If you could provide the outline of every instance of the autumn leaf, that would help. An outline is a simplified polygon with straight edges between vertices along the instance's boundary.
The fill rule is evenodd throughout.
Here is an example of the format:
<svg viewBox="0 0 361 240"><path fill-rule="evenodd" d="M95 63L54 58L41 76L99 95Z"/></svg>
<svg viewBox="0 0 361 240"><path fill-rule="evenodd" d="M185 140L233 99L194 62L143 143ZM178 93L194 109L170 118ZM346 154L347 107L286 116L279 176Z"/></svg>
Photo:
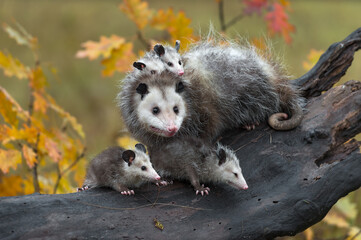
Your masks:
<svg viewBox="0 0 361 240"><path fill-rule="evenodd" d="M11 96L4 88L0 87L0 106L2 106L2 108L0 108L0 112L3 117L6 118L5 115L8 113L10 105L12 105L11 110L11 115L13 114L12 112L15 111L17 115L17 117L25 121L29 119L29 113L21 108L21 107ZM14 116L10 116L11 121L6 121L11 124L12 124L13 117ZM6 106L7 104L7 108Z"/></svg>
<svg viewBox="0 0 361 240"><path fill-rule="evenodd" d="M1 176L0 179L0 197L11 196L16 196L22 194L23 194L23 188L22 186L23 180L21 176L13 175L15 176Z"/></svg>
<svg viewBox="0 0 361 240"><path fill-rule="evenodd" d="M44 114L46 113L48 104L46 100L41 94L37 92L33 92L34 100L34 110L40 112Z"/></svg>
<svg viewBox="0 0 361 240"><path fill-rule="evenodd" d="M164 228L163 224L156 219L158 218L154 218L153 220L155 224L155 227L161 230L165 229Z"/></svg>
<svg viewBox="0 0 361 240"><path fill-rule="evenodd" d="M7 98L7 96L4 91L0 88L0 103L1 109L0 107L0 112L2 116L6 122L12 125L17 126L19 121L17 117L17 112L14 107L12 102Z"/></svg>
<svg viewBox="0 0 361 240"><path fill-rule="evenodd" d="M162 9L158 10L157 14L155 14L151 21L151 25L155 28L159 30L167 30L171 37L171 41L175 43L176 40L181 40L182 44L182 48L187 48L190 42L197 39L193 34L193 30L190 26L191 20L185 16L184 11L179 11L177 15L174 12L172 8L169 8L166 12Z"/></svg>
<svg viewBox="0 0 361 240"><path fill-rule="evenodd" d="M254 13L258 13L256 14L260 15L263 9L268 6L268 1L266 0L244 0L243 3L245 6L244 10L244 14L249 15L253 14Z"/></svg>
<svg viewBox="0 0 361 240"><path fill-rule="evenodd" d="M28 68L21 63L18 59L13 58L11 54L5 55L1 50L0 52L0 66L3 70L5 75L9 77L15 76L16 77L20 79L27 78L29 73L29 72Z"/></svg>
<svg viewBox="0 0 361 240"><path fill-rule="evenodd" d="M29 84L31 88L37 91L44 92L44 88L48 85L46 78L41 67L39 66L34 69L32 69L32 73L30 76L29 80Z"/></svg>
<svg viewBox="0 0 361 240"><path fill-rule="evenodd" d="M291 32L295 32L295 28L294 25L290 24L288 20L288 16L285 11L284 6L276 2L272 5L271 11L268 12L265 17L269 31L271 35L277 34L281 34L286 42L286 43L290 44L292 41L292 39L290 35Z"/></svg>
<svg viewBox="0 0 361 240"><path fill-rule="evenodd" d="M119 5L120 10L125 13L128 17L130 19L135 23L138 29L142 30L148 23L149 19L151 16L152 12L148 7L148 2L143 1L139 0L123 0L123 3Z"/></svg>
<svg viewBox="0 0 361 240"><path fill-rule="evenodd" d="M112 53L110 58L105 59L101 62L105 67L105 68L102 72L103 77L104 76L111 76L113 75L115 71L124 72L131 70L132 63L136 60L136 56L133 52L133 44L131 43L123 43L118 49L114 49Z"/></svg>
<svg viewBox="0 0 361 240"><path fill-rule="evenodd" d="M17 43L17 44L22 45L28 46L30 49L35 50L38 48L38 39L32 36L18 23L16 23L16 25L18 29L16 30L5 23L3 23L3 28L5 32L9 35L9 37L14 39Z"/></svg>
<svg viewBox="0 0 361 240"><path fill-rule="evenodd" d="M5 150L0 148L0 169L3 173L7 174L10 168L11 168L15 170L17 169L18 164L20 164L22 160L21 152L20 152L17 150L11 149Z"/></svg>
<svg viewBox="0 0 361 240"><path fill-rule="evenodd" d="M76 57L79 58L84 58L88 56L89 60L93 60L97 58L102 55L105 59L106 58L110 57L113 50L115 49L119 49L121 45L125 44L125 39L121 37L114 35L113 35L109 38L102 36L101 36L99 42L89 41L85 42L80 45L86 50L81 50L76 53Z"/></svg>
<svg viewBox="0 0 361 240"><path fill-rule="evenodd" d="M23 145L22 152L27 164L30 168L34 167L35 163L37 163L36 154L33 150L33 149L27 146L28 145Z"/></svg>
<svg viewBox="0 0 361 240"><path fill-rule="evenodd" d="M319 50L311 49L310 52L307 57L307 61L304 61L303 64L303 68L308 71L315 65L321 56L324 52L323 50Z"/></svg>
<svg viewBox="0 0 361 240"><path fill-rule="evenodd" d="M49 157L55 162L59 162L61 160L62 156L57 144L57 143L50 138L46 137L44 137L44 146L46 150Z"/></svg>
<svg viewBox="0 0 361 240"><path fill-rule="evenodd" d="M139 142L129 136L122 136L124 137L119 137L117 140L118 145L126 149L130 149L134 148L134 146Z"/></svg>

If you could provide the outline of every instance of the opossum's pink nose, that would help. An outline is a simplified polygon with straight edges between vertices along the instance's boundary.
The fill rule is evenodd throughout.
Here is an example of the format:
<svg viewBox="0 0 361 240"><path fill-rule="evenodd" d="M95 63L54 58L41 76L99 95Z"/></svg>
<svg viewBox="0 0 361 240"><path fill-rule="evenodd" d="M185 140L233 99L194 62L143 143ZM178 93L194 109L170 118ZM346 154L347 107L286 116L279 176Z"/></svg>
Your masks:
<svg viewBox="0 0 361 240"><path fill-rule="evenodd" d="M173 133L177 132L178 128L174 125L170 126L167 128L168 131Z"/></svg>
<svg viewBox="0 0 361 240"><path fill-rule="evenodd" d="M248 185L246 185L242 188L245 190L249 189L248 188Z"/></svg>
<svg viewBox="0 0 361 240"><path fill-rule="evenodd" d="M156 180L160 180L162 178L160 176L156 176L155 179Z"/></svg>
<svg viewBox="0 0 361 240"><path fill-rule="evenodd" d="M179 76L181 76L185 73L183 71L179 71L181 72L178 72Z"/></svg>

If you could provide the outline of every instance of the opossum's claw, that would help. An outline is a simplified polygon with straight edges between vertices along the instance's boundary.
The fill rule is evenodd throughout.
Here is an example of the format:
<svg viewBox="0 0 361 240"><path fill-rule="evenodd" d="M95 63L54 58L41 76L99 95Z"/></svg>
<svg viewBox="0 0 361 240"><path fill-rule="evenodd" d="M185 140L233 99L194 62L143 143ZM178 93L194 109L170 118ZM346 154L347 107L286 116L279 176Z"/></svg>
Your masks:
<svg viewBox="0 0 361 240"><path fill-rule="evenodd" d="M135 195L135 194L134 190L130 190L130 193L134 195Z"/></svg>
<svg viewBox="0 0 361 240"><path fill-rule="evenodd" d="M196 192L196 195L198 195L199 191L198 189Z"/></svg>

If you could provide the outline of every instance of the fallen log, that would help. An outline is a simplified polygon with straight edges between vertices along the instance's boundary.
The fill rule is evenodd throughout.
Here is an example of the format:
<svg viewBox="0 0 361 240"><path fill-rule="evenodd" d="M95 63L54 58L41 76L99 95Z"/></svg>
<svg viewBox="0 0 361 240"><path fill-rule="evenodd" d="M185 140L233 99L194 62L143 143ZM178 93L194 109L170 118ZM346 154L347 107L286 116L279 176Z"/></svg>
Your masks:
<svg viewBox="0 0 361 240"><path fill-rule="evenodd" d="M56 239L237 239L272 239L278 236L293 235L320 221L340 198L361 187L361 162L360 143L352 138L361 131L361 82L351 81L335 88L331 88L344 74L352 62L354 53L361 47L361 27L341 42L332 45L324 54L314 68L303 76L291 82L302 89L304 97L308 100L306 113L301 125L292 131L275 131L264 124L252 131L237 129L224 133L221 140L225 144L231 146L236 152L250 189L243 191L238 191L222 185L211 185L211 194L205 197L196 195L188 182L176 182L170 186L160 188L149 184L137 190L135 196L124 196L110 189L100 188L77 193L53 195L33 195L0 198L0 239L33 239L37 238Z"/></svg>

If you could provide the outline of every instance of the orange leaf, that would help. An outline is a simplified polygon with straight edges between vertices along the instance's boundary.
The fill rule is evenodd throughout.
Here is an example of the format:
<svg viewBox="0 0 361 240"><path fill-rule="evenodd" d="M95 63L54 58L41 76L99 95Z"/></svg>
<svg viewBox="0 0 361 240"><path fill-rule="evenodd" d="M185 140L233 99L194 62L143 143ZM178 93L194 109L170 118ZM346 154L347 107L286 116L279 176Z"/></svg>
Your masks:
<svg viewBox="0 0 361 240"><path fill-rule="evenodd" d="M265 18L271 35L277 34L281 34L286 42L286 43L290 44L292 41L292 39L290 35L291 32L295 32L295 28L294 25L290 24L288 21L288 16L285 11L284 6L278 3L274 3L272 7L272 10L266 14Z"/></svg>
<svg viewBox="0 0 361 240"><path fill-rule="evenodd" d="M6 56L3 52L0 51L0 67L4 70L4 74L9 77L15 76L16 77L20 79L26 78L27 77L29 72L28 68L21 63L18 59L13 58L11 54L10 53Z"/></svg>
<svg viewBox="0 0 361 240"><path fill-rule="evenodd" d="M47 110L48 104L46 100L41 94L37 92L33 92L34 100L34 110L42 113L45 114Z"/></svg>
<svg viewBox="0 0 361 240"><path fill-rule="evenodd" d="M158 10L157 14L153 17L151 21L151 25L155 28L159 30L167 30L171 36L171 40L174 44L176 40L181 40L182 44L181 43L182 48L187 48L188 44L193 40L196 40L196 38L193 34L193 30L190 26L191 20L185 16L184 11L181 11L176 15L171 7L166 12L162 9Z"/></svg>
<svg viewBox="0 0 361 240"><path fill-rule="evenodd" d="M89 41L86 42L80 45L86 50L81 50L76 53L76 57L79 58L84 58L88 56L89 60L93 60L97 58L101 55L105 58L109 58L111 54L114 49L118 49L121 45L125 43L125 39L121 37L115 36L117 35L113 35L109 38L102 36L101 37L99 42Z"/></svg>
<svg viewBox="0 0 361 240"><path fill-rule="evenodd" d="M19 121L17 117L17 113L16 108L14 108L13 104L7 97L6 93L0 89L0 103L1 109L0 107L0 112L5 121L10 124L14 126L17 126Z"/></svg>
<svg viewBox="0 0 361 240"><path fill-rule="evenodd" d="M56 142L54 142L51 138L45 137L44 140L44 146L47 152L49 157L55 162L59 162L61 160L62 156L60 151Z"/></svg>
<svg viewBox="0 0 361 240"><path fill-rule="evenodd" d="M324 52L323 50L319 50L311 49L310 52L307 57L307 61L303 61L303 68L308 71L315 65L321 56Z"/></svg>
<svg viewBox="0 0 361 240"><path fill-rule="evenodd" d="M0 181L0 197L11 196L23 195L23 188L22 186L23 180L21 176L1 176Z"/></svg>
<svg viewBox="0 0 361 240"><path fill-rule="evenodd" d="M12 168L15 170L16 170L18 164L20 164L22 160L21 152L12 149L8 150L0 149L0 169L3 173L7 173L11 167Z"/></svg>
<svg viewBox="0 0 361 240"><path fill-rule="evenodd" d="M27 163L27 165L31 168L33 167L36 162L37 164L36 153L33 151L34 150L26 145L23 145L22 151L25 159Z"/></svg>
<svg viewBox="0 0 361 240"><path fill-rule="evenodd" d="M101 62L105 67L105 68L102 72L103 76L111 76L113 75L115 71L124 72L131 70L132 68L131 69L132 64L136 58L136 57L132 50L133 50L133 44L131 43L124 43L117 49L113 50L113 51L110 58L105 59Z"/></svg>
<svg viewBox="0 0 361 240"><path fill-rule="evenodd" d="M29 80L30 80L29 84L31 88L37 91L39 91L43 92L45 87L48 85L46 78L41 67L39 66L32 70L32 73Z"/></svg>
<svg viewBox="0 0 361 240"><path fill-rule="evenodd" d="M143 1L139 0L123 0L123 3L119 5L120 10L123 12L136 24L137 28L141 30L147 25L152 12L148 7L148 2Z"/></svg>
<svg viewBox="0 0 361 240"><path fill-rule="evenodd" d="M12 105L11 110L11 111L15 111L17 115L17 117L25 121L26 120L30 117L28 112L23 110L21 107L11 96L4 88L0 87L0 106L3 108L0 108L0 112L5 119L6 120L5 114L8 113L10 105ZM8 123L12 124L13 116L7 116L11 119ZM7 108L2 106L6 106L7 104ZM13 114L12 112L10 115Z"/></svg>

